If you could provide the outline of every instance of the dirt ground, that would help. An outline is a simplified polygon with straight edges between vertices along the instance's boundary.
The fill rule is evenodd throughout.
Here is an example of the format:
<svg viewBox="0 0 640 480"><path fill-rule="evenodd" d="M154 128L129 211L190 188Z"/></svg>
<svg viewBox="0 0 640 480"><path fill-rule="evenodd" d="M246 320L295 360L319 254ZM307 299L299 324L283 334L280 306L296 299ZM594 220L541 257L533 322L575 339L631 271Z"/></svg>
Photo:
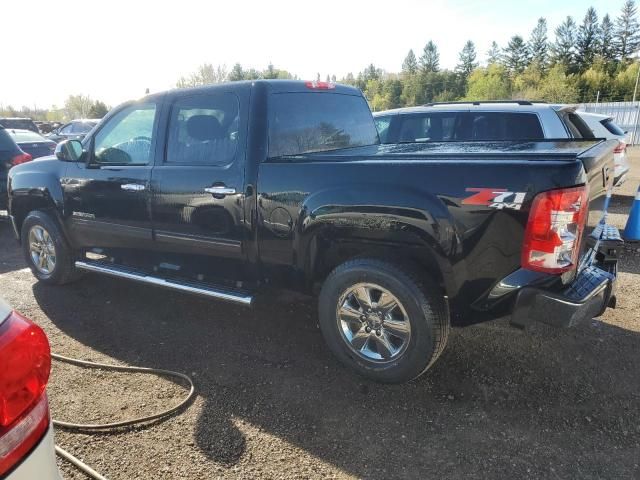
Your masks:
<svg viewBox="0 0 640 480"><path fill-rule="evenodd" d="M156 479L199 478L249 479L352 478L555 478L608 479L640 478L640 244L627 246L620 262L618 308L576 328L561 331L538 324L525 333L509 327L506 319L454 331L444 354L432 370L412 383L389 387L362 380L339 365L325 347L317 324L315 306L311 300L286 295L261 297L253 310L95 275L67 287L54 288L35 283L25 265L7 223L0 223L0 294L45 329L55 352L84 359L178 370L194 376L199 396L183 414L147 427L109 434L89 435L56 431L56 442L110 479L152 478ZM85 370L55 362L48 391L54 418L90 422L114 420L153 411L177 403L185 391L181 384L151 376ZM622 228L640 178L640 151L632 152L633 172L626 184L614 192L611 221ZM59 463L65 478L86 478L67 463Z"/></svg>

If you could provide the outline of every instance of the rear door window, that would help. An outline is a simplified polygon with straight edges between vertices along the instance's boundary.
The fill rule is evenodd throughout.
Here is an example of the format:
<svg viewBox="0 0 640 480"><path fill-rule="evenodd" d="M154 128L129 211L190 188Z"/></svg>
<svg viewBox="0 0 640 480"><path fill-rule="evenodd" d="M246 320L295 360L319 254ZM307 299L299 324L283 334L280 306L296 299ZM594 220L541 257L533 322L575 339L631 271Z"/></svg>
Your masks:
<svg viewBox="0 0 640 480"><path fill-rule="evenodd" d="M329 93L307 92L302 93L277 93L271 95L269 127L269 157L276 157L334 150L360 146L379 144L379 139L372 115L365 99L359 96Z"/></svg>
<svg viewBox="0 0 640 480"><path fill-rule="evenodd" d="M527 140L544 139L544 134L538 116L533 113L489 112L470 112L468 125L469 131L469 140L482 141L517 140Z"/></svg>
<svg viewBox="0 0 640 480"><path fill-rule="evenodd" d="M239 103L238 97L231 92L217 94L199 95L181 98L176 101L172 108L167 145L166 164L204 165L225 166L233 162L237 152L240 132Z"/></svg>
<svg viewBox="0 0 640 480"><path fill-rule="evenodd" d="M427 114L415 114L399 116L398 135L398 142L435 142L460 140L457 127L458 126L460 113L456 112L431 112Z"/></svg>

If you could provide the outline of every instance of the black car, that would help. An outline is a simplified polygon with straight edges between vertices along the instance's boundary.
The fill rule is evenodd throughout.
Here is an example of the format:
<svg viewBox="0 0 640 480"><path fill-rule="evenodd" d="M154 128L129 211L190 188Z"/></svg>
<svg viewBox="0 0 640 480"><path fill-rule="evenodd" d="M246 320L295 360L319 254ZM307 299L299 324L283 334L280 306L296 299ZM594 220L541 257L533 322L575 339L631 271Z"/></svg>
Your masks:
<svg viewBox="0 0 640 480"><path fill-rule="evenodd" d="M0 118L0 126L7 128L24 129L32 131L37 133L40 131L34 121L29 118L6 117L4 118Z"/></svg>
<svg viewBox="0 0 640 480"><path fill-rule="evenodd" d="M7 205L7 176L9 169L16 165L27 162L32 160L32 156L21 149L6 129L0 126L0 210L6 209Z"/></svg>
<svg viewBox="0 0 640 480"><path fill-rule="evenodd" d="M52 131L47 136L47 138L55 142L71 139L82 140L86 134L98 124L100 120L98 119L76 119Z"/></svg>
<svg viewBox="0 0 640 480"><path fill-rule="evenodd" d="M33 159L53 154L55 152L56 142L48 139L39 134L29 130L13 129L4 130L10 134L21 149L32 156Z"/></svg>

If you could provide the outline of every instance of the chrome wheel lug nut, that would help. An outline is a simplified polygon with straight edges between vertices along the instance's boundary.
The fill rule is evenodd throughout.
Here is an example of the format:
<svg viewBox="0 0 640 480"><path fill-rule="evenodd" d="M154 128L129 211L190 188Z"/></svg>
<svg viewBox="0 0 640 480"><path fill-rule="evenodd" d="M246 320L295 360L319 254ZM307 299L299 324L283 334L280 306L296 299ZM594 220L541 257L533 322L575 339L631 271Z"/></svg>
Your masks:
<svg viewBox="0 0 640 480"><path fill-rule="evenodd" d="M381 335L381 330L379 329L376 330L376 335L379 336Z"/></svg>
<svg viewBox="0 0 640 480"><path fill-rule="evenodd" d="M370 333L371 331L371 329L368 325L365 329L366 333Z"/></svg>

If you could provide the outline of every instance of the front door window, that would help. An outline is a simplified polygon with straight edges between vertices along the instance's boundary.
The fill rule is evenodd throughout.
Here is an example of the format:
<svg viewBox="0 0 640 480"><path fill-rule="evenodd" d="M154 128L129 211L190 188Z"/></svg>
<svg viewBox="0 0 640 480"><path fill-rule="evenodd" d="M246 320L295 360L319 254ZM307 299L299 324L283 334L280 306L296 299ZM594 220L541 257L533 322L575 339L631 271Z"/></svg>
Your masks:
<svg viewBox="0 0 640 480"><path fill-rule="evenodd" d="M94 162L99 164L122 165L146 165L150 162L155 119L156 119L156 104L136 104L125 108L113 116L95 136L94 151Z"/></svg>

